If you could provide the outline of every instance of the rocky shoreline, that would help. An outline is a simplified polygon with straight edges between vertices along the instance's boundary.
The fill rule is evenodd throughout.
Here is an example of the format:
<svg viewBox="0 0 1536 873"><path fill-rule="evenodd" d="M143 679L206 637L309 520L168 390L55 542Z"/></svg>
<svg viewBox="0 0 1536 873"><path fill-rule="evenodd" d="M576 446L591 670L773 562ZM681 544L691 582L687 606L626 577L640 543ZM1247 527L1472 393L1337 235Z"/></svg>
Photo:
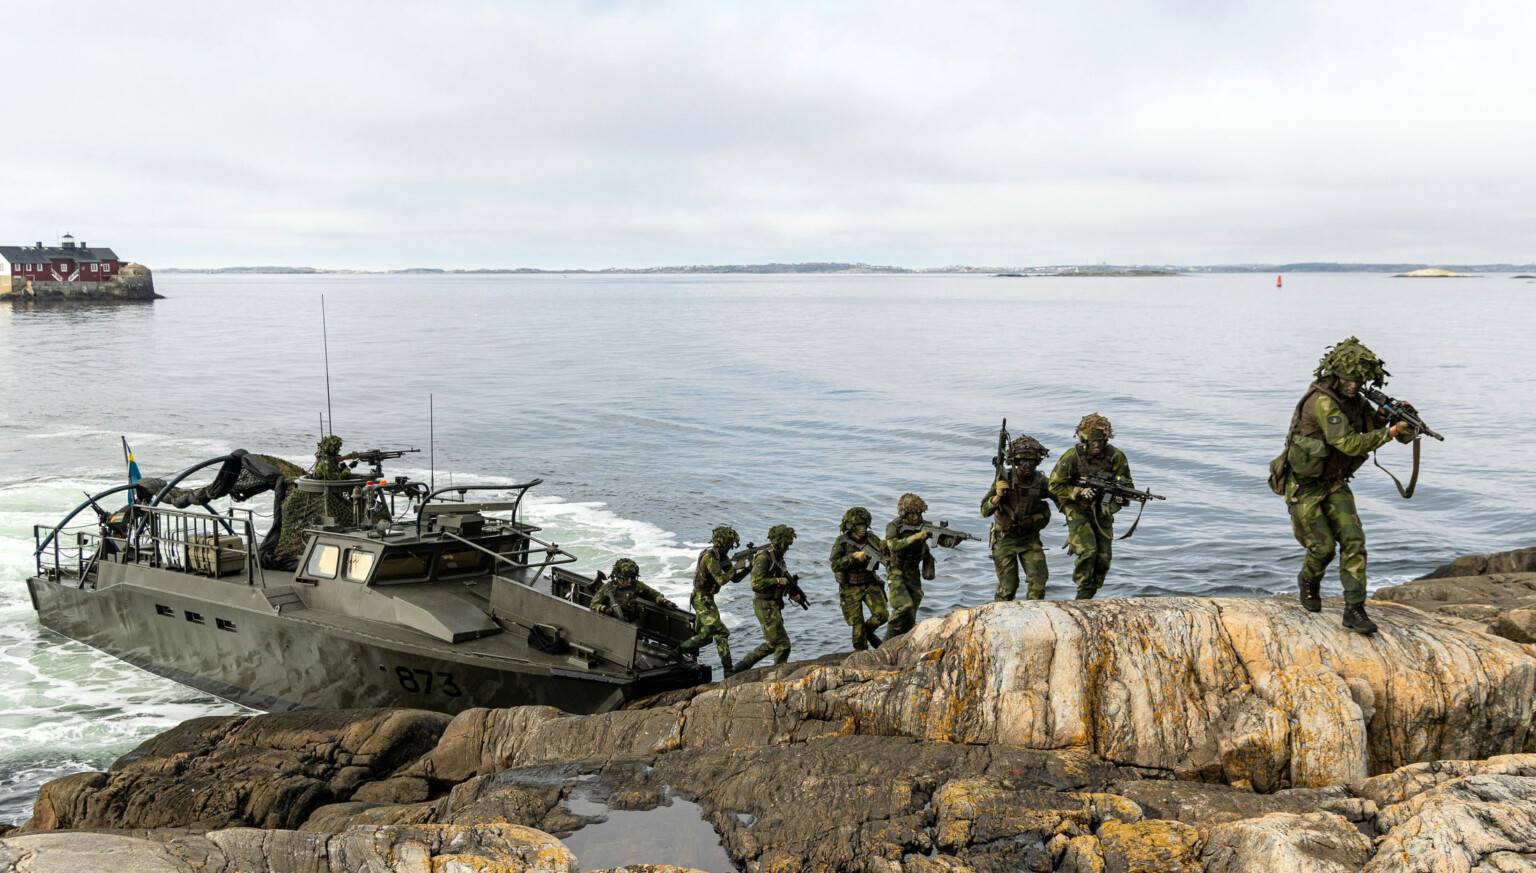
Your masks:
<svg viewBox="0 0 1536 873"><path fill-rule="evenodd" d="M621 811L659 811L694 803L732 862L741 870L924 873L971 871L1505 871L1536 869L1536 549L1461 559L1415 582L1378 592L1370 608L1381 633L1367 638L1339 628L1337 602L1312 615L1290 598L1142 598L987 605L932 619L875 651L758 669L715 684L635 702L620 711L579 718L545 707L467 711L455 717L413 710L309 712L192 720L145 743L102 773L78 773L43 786L30 823L0 838L0 871L162 870L167 871L571 871L585 869L557 835L580 835ZM677 855L637 858L652 864L693 863Z"/></svg>

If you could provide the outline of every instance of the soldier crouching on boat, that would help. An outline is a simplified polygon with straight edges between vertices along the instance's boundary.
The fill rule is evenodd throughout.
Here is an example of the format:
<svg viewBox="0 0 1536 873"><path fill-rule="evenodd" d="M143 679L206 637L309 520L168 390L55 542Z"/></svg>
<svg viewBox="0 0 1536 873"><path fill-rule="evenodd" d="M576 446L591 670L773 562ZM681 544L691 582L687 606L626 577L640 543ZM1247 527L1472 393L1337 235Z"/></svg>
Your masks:
<svg viewBox="0 0 1536 873"><path fill-rule="evenodd" d="M627 621L634 621L633 602L643 600L674 609L674 604L659 592L639 580L639 567L632 559L620 558L614 565L607 579L589 603L590 609Z"/></svg>

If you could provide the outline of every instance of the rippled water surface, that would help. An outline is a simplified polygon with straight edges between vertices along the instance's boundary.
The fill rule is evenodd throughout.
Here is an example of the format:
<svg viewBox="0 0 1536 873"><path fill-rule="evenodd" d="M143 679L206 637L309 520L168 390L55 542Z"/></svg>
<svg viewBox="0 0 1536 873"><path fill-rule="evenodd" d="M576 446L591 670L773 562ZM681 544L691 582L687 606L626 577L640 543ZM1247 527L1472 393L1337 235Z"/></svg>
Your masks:
<svg viewBox="0 0 1536 873"><path fill-rule="evenodd" d="M1324 346L1355 333L1388 361L1392 393L1413 400L1448 441L1427 444L1418 496L1404 503L1383 474L1367 465L1355 489L1370 540L1372 586L1405 580L1459 554L1531 546L1536 519L1536 384L1536 284L1506 277L1430 281L1352 274L1288 276L1283 291L1262 274L1116 279L961 276L157 276L163 299L151 305L0 309L0 670L0 822L24 820L37 784L71 771L104 766L148 736L193 715L238 712L239 708L125 665L38 628L27 593L33 525L52 524L90 491L122 482L121 434L127 436L146 475L162 475L238 447L308 463L326 401L319 298L326 297L335 428L351 448L428 446L428 394L435 395L438 480L511 482L542 476L529 517L595 569L632 554L647 580L684 601L693 557L713 525L728 522L759 543L770 525L786 521L801 534L789 556L815 606L786 613L797 658L847 645L825 559L844 510L865 504L883 525L902 491L915 491L957 528L985 534L978 510L1001 417L1060 454L1083 413L1109 415L1139 484L1169 498L1151 506L1135 538L1120 544L1104 595L1255 594L1290 590L1300 558L1282 505L1263 482L1292 410ZM943 552L922 616L988 601L996 581L984 549L973 543ZM744 584L720 598L736 651L760 641ZM1071 571L1059 518L1047 532L1052 597L1069 596ZM1383 449L1383 464L1406 473L1406 447ZM390 472L426 476L425 451Z"/></svg>

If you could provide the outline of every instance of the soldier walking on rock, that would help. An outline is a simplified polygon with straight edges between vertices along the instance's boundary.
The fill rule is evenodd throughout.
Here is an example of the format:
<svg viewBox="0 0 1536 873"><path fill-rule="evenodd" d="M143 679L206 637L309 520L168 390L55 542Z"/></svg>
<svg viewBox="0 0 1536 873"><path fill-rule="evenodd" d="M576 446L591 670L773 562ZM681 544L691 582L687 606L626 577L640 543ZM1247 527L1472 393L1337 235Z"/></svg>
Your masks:
<svg viewBox="0 0 1536 873"><path fill-rule="evenodd" d="M805 596L799 589L797 576L788 572L784 556L796 536L794 528L781 524L771 528L767 534L771 547L759 552L753 560L751 571L751 585L754 592L754 610L765 641L746 655L734 670L727 671L728 675L746 670L770 654L774 654L774 664L782 664L788 660L791 649L791 641L784 627L782 615L783 601L786 596L804 608L809 606Z"/></svg>
<svg viewBox="0 0 1536 873"><path fill-rule="evenodd" d="M633 622L636 617L634 603L640 599L670 608L676 608L674 604L659 592L639 580L639 567L632 559L620 558L614 565L608 578L593 597L589 605L591 610L610 615L624 621Z"/></svg>
<svg viewBox="0 0 1536 873"><path fill-rule="evenodd" d="M723 671L732 671L733 664L728 642L729 630L721 619L715 597L724 585L741 580L751 571L744 558L732 567L729 553L740 541L738 535L731 526L719 526L712 531L710 547L701 552L696 563L690 604L696 616L696 634L679 647L685 651L696 652L710 641L714 640Z"/></svg>
<svg viewBox="0 0 1536 873"><path fill-rule="evenodd" d="M887 524L885 544L890 560L888 568L889 601L892 613L889 624L888 639L911 630L915 626L917 612L923 597L922 579L934 579L934 561L928 541L930 534L924 529L904 537L900 535L901 525L921 525L927 503L915 493L905 493L898 500L898 518Z"/></svg>
<svg viewBox="0 0 1536 873"><path fill-rule="evenodd" d="M994 601L1014 601L1019 584L1019 564L1023 565L1027 586L1026 600L1044 600L1048 569L1040 533L1051 519L1050 494L1046 477L1037 471L1038 464L1050 451L1030 436L1019 436L1008 445L1008 459L1011 469L1001 476L995 476L993 488L981 499L981 515L994 519L990 537L992 554L998 580Z"/></svg>
<svg viewBox="0 0 1536 873"><path fill-rule="evenodd" d="M853 507L846 512L841 523L841 534L833 544L830 555L830 565L838 584L840 605L845 621L851 628L853 650L860 651L879 646L881 641L876 632L888 620L887 605L883 584L873 568L885 559L883 542L870 532L871 515L864 507ZM863 615L867 607L868 619Z"/></svg>
<svg viewBox="0 0 1536 873"><path fill-rule="evenodd" d="M1096 491L1073 484L1076 479L1107 471L1112 474L1116 482L1127 487L1134 486L1124 452L1108 443L1113 437L1112 426L1107 418L1096 412L1083 417L1076 430L1077 443L1062 454L1049 477L1048 488L1062 508L1068 524L1067 549L1075 558L1073 577L1079 599L1092 599L1103 585L1112 561L1113 516L1127 503L1123 500L1102 501Z"/></svg>
<svg viewBox="0 0 1536 873"><path fill-rule="evenodd" d="M1404 421L1392 424L1360 394L1366 382L1382 387L1388 374L1381 360L1353 336L1327 350L1314 372L1314 380L1295 410L1287 443L1284 494L1296 540L1307 550L1298 579L1302 605L1311 612L1321 611L1320 582L1337 549L1340 556L1339 571L1346 603L1342 625L1363 634L1373 634L1378 628L1365 612L1367 559L1365 537L1348 482L1369 454L1393 439L1405 444L1413 441L1419 433Z"/></svg>

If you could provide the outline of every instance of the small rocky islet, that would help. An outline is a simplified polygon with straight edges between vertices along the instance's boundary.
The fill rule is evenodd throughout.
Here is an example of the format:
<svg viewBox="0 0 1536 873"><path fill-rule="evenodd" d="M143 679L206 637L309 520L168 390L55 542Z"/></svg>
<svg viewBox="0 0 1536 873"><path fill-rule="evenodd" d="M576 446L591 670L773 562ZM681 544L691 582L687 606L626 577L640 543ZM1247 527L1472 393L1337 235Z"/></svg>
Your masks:
<svg viewBox="0 0 1536 873"><path fill-rule="evenodd" d="M1140 598L985 605L932 618L877 650L751 670L718 683L635 701L618 711L582 717L546 707L470 710L454 716L415 710L317 711L193 719L145 743L105 771L74 774L43 786L31 821L0 838L0 871L305 871L573 871L585 869L560 838L602 821L606 810L661 810L681 801L695 804L731 862L744 871L906 873L1033 871L1305 871L1536 871L1536 554L1536 549L1461 558L1419 580L1377 592L1371 609L1381 631L1369 638L1339 628L1337 602L1320 615L1305 612L1294 598ZM668 871L678 857L646 857L617 871Z"/></svg>

